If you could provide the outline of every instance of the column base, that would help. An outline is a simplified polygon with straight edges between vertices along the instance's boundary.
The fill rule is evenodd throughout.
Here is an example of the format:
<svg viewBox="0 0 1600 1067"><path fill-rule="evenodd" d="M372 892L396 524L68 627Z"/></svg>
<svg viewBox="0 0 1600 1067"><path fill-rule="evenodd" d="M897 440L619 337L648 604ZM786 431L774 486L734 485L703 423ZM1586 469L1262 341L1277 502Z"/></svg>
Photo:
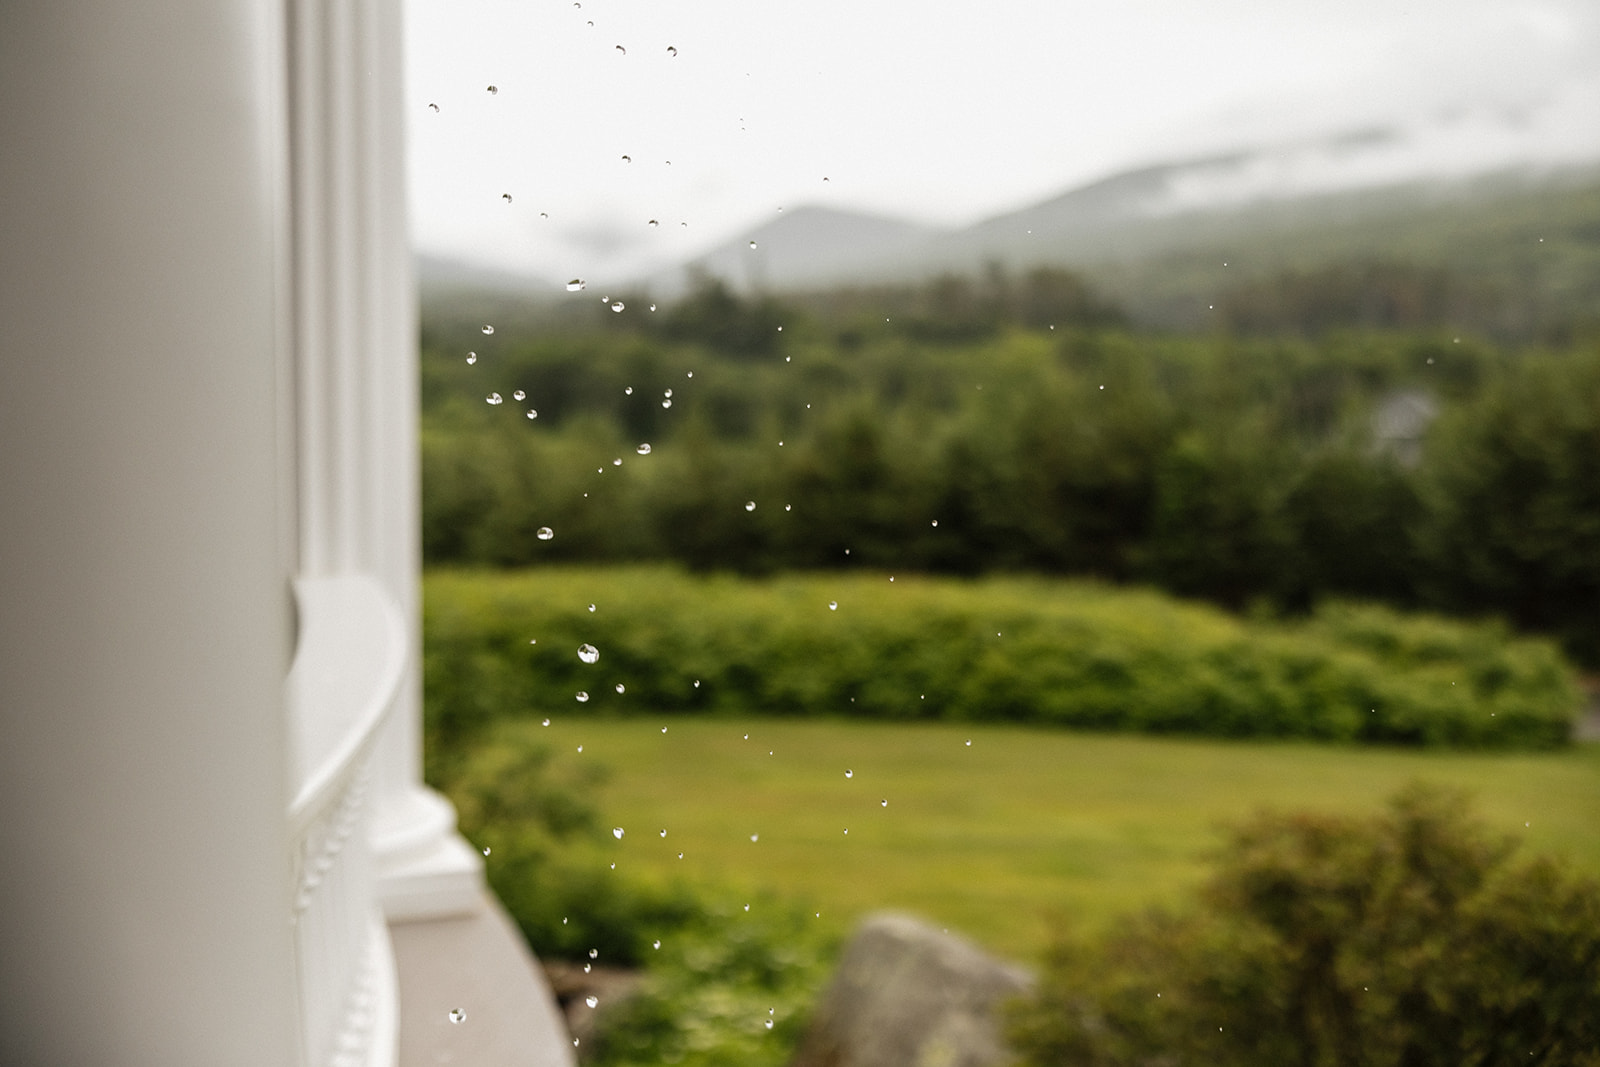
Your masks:
<svg viewBox="0 0 1600 1067"><path fill-rule="evenodd" d="M485 888L482 857L455 831L455 813L448 800L432 790L420 785L411 787L398 802L387 797L379 804L371 841L376 869L377 897L389 922L472 914L480 908Z"/></svg>

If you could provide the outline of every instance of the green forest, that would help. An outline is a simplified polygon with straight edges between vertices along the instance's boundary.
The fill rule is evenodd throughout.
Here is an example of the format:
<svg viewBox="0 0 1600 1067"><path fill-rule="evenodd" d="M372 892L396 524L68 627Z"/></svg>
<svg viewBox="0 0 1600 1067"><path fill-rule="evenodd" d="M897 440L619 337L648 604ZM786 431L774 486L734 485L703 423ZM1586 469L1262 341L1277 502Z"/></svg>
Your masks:
<svg viewBox="0 0 1600 1067"><path fill-rule="evenodd" d="M671 560L692 569L762 575L792 569L868 569L968 576L1020 572L1146 585L1259 615L1301 614L1332 598L1507 620L1521 630L1555 636L1581 664L1600 665L1600 334L1573 327L1507 340L1459 333L1428 318L1426 271L1360 264L1238 289L1212 331L1169 334L1138 327L1079 275L1056 269L789 297L741 296L713 279L672 304L626 294L586 294L557 307L490 305L428 316L422 352L424 551L427 562L498 566Z"/></svg>

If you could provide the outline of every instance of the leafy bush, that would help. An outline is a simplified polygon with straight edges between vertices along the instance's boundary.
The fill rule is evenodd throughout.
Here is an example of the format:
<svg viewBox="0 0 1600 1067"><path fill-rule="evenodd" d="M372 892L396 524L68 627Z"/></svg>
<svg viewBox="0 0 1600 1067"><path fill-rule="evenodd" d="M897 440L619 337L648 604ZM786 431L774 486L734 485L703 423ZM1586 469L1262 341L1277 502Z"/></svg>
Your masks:
<svg viewBox="0 0 1600 1067"><path fill-rule="evenodd" d="M677 929L652 956L643 990L606 1017L589 1056L598 1064L616 1067L683 1063L689 1067L778 1067L790 1059L805 1027L809 1009L826 980L838 947L831 938L818 932L811 914L765 897L751 902L751 911L732 903L705 906L694 922Z"/></svg>
<svg viewBox="0 0 1600 1067"><path fill-rule="evenodd" d="M1030 1065L1272 1067L1285 1064L1417 1067L1526 1063L1580 1067L1600 1063L1600 884L1578 878L1546 859L1513 865L1511 843L1486 832L1464 813L1461 797L1414 788L1399 796L1385 815L1365 819L1265 814L1234 829L1198 910L1184 915L1149 913L1095 943L1064 941L1054 948L1039 989L1012 1014L1012 1042Z"/></svg>
<svg viewBox="0 0 1600 1067"><path fill-rule="evenodd" d="M937 580L908 575L821 573L764 580L690 576L667 568L551 569L518 573L430 572L425 581L425 666L429 751L441 751L498 718L625 713L629 710L843 715L875 718L1035 722L1089 729L1459 746L1549 747L1567 740L1579 700L1571 670L1548 641L1511 638L1501 626L1404 615L1376 607L1329 605L1303 623L1251 622L1158 594L1039 579ZM598 664L583 664L575 652L585 642L601 650Z"/></svg>
<svg viewBox="0 0 1600 1067"><path fill-rule="evenodd" d="M549 754L523 722L495 727L436 761L434 780L455 803L462 831L485 852L489 884L539 956L647 969L642 990L598 1018L602 1026L583 1058L610 1065L676 1063L699 1067L778 1065L786 1061L798 1041L807 1009L826 976L836 945L800 907L765 897L735 904L717 887L659 886L632 879L608 865L599 846L610 837L591 800L605 775L597 769L555 771Z"/></svg>

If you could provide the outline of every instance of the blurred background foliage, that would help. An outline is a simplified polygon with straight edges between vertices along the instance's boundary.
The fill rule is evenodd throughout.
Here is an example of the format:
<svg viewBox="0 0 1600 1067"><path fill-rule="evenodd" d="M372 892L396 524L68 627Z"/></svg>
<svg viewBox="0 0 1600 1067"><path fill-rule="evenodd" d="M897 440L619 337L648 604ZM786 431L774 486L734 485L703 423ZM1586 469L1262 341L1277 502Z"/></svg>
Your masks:
<svg viewBox="0 0 1600 1067"><path fill-rule="evenodd" d="M1222 300L1213 331L1179 336L1136 330L1079 276L1055 269L789 297L740 296L714 280L669 307L624 294L627 312L556 310L499 318L494 337L479 334L483 310L429 317L423 340L424 549L427 562L495 565L670 560L695 568L762 574L791 569L859 567L968 575L1021 571L1151 584L1238 610L1259 603L1298 613L1329 597L1376 599L1400 606L1503 616L1519 626L1556 634L1582 663L1600 663L1600 336L1573 329L1509 342L1446 331L1455 290L1430 272L1388 264L1353 264L1247 284Z"/></svg>

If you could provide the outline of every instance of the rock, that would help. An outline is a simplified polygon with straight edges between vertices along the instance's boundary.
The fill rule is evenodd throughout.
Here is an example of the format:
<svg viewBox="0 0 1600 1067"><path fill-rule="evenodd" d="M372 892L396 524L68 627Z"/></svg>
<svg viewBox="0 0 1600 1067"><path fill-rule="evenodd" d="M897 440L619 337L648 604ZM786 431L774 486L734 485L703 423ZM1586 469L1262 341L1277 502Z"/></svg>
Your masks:
<svg viewBox="0 0 1600 1067"><path fill-rule="evenodd" d="M847 947L834 978L824 993L791 1067L990 1067L1011 1059L1000 1035L999 1005L1030 987L1032 978L1024 970L991 957L969 943L904 915L880 914L865 920Z"/></svg>

